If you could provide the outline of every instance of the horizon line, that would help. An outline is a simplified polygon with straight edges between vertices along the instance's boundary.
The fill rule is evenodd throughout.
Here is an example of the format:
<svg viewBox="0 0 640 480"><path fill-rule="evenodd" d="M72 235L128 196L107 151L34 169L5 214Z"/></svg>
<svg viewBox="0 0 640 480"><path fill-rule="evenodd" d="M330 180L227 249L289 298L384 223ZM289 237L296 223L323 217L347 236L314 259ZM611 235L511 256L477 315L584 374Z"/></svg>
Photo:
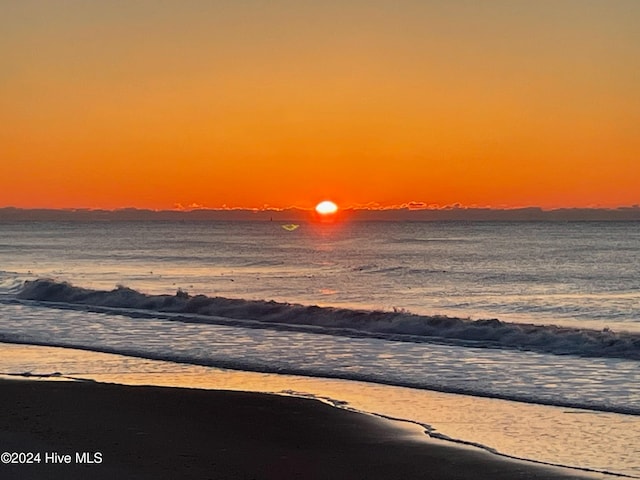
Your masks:
<svg viewBox="0 0 640 480"><path fill-rule="evenodd" d="M351 208L341 209L329 219L329 223L340 223L344 221L640 221L640 205L635 204L630 206L608 207L565 207L545 210L541 207L517 207L509 208L467 207L456 205L439 208L411 208L407 206L395 209ZM15 221L164 221L185 220L208 221L271 221L287 223L319 220L314 210L297 207L282 209L273 208L249 209L237 207L220 209L158 210L130 207L115 209L65 208L36 208L0 207L0 222Z"/></svg>
<svg viewBox="0 0 640 480"><path fill-rule="evenodd" d="M547 212L575 210L592 211L627 211L640 210L640 204L609 206L568 206L546 207L536 205L516 206L489 206L465 205L458 203L444 205L426 204L419 202L411 202L403 204L386 206L370 204L339 207L340 212L419 212L424 211L429 212L452 211L482 211L509 212L525 210ZM309 207L294 206L280 207L265 205L261 207L253 207L239 206L229 207L225 205L218 207L195 206L191 205L187 207L177 206L173 208L159 208L128 206L111 208L101 207L23 207L11 205L0 206L0 211L12 210L23 211L80 212L128 212L132 211L162 213L224 212L280 212L293 211L314 212L315 206Z"/></svg>

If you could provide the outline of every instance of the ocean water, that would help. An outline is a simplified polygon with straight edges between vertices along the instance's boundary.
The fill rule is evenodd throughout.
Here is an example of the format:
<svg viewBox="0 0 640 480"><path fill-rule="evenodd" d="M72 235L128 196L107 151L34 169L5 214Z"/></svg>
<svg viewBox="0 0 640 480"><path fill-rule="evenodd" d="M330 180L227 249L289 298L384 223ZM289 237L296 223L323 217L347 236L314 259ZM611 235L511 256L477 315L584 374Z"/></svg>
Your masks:
<svg viewBox="0 0 640 480"><path fill-rule="evenodd" d="M331 224L302 223L293 231L276 222L26 223L0 223L0 341L84 349L166 361L163 365L196 365L267 373L353 380L373 386L385 384L385 398L404 398L400 391L462 393L477 399L501 399L590 413L590 425L606 437L594 440L591 453L584 445L570 456L550 449L509 450L508 454L537 461L640 476L640 441L615 441L617 426L640 433L640 223L412 223L374 222ZM465 438L464 428L449 436L500 451L500 441L488 434L479 439ZM401 412L417 423L430 424L427 411ZM605 461L594 453L605 444L619 446Z"/></svg>

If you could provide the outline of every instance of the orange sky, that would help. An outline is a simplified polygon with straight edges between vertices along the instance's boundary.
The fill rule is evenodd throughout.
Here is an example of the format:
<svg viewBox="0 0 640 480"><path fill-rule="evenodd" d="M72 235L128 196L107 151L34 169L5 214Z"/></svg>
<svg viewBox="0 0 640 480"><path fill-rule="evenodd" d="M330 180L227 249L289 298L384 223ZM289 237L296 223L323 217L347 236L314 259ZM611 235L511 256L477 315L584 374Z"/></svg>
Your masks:
<svg viewBox="0 0 640 480"><path fill-rule="evenodd" d="M172 208L181 205L263 207L310 206L327 197L344 206L371 203L393 206L415 200L432 205L578 207L640 204L640 2L632 0L465 1L461 0L219 1L54 2L25 0L0 4L0 207Z"/></svg>

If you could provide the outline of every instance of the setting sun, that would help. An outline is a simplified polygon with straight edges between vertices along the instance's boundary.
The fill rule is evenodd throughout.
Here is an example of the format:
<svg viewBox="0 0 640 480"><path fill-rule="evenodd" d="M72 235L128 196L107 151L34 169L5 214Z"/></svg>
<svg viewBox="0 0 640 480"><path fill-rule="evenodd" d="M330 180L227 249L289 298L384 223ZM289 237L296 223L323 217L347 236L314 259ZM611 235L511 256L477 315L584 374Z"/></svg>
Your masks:
<svg viewBox="0 0 640 480"><path fill-rule="evenodd" d="M329 201L323 201L316 205L315 209L318 214L323 215L330 215L336 213L339 207L333 202Z"/></svg>

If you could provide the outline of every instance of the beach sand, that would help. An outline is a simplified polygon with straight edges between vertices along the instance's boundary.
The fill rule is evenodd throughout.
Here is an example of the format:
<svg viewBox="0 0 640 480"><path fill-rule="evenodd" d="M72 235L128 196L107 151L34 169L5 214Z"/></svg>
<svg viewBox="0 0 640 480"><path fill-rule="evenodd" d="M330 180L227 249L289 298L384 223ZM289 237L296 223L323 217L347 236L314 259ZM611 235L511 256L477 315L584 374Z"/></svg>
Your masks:
<svg viewBox="0 0 640 480"><path fill-rule="evenodd" d="M432 440L377 417L341 410L315 400L265 394L143 386L127 386L87 382L0 380L0 452L40 452L41 463L28 465L0 465L0 478L5 479L409 479L472 479L476 480L597 478L572 471L509 460L483 451ZM45 454L71 455L72 464L45 463ZM95 452L100 452L101 463L76 464L76 453L89 452L88 458L96 460Z"/></svg>

